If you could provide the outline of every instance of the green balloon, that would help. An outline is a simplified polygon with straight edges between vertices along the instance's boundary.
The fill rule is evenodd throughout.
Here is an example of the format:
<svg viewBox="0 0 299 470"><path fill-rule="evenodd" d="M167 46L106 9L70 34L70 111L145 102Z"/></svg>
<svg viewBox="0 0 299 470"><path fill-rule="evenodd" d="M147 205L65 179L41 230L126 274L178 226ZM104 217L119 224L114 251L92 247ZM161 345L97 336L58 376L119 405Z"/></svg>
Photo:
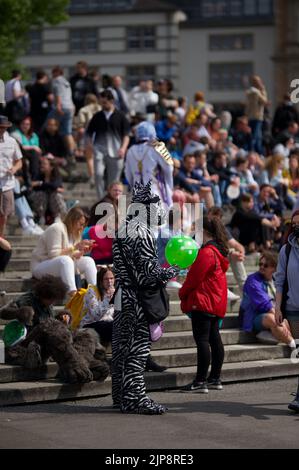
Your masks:
<svg viewBox="0 0 299 470"><path fill-rule="evenodd" d="M196 260L199 248L196 242L191 237L184 235L178 235L171 238L168 242L165 249L165 255L167 262L171 265L176 265L182 269L184 269L192 265L194 262Z"/></svg>

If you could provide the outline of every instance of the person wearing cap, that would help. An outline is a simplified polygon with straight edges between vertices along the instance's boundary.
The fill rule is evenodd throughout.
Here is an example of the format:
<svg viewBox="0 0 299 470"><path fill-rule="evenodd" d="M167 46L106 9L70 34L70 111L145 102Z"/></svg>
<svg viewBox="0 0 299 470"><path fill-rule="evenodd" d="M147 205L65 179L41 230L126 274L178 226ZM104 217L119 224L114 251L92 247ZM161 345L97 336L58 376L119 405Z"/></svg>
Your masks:
<svg viewBox="0 0 299 470"><path fill-rule="evenodd" d="M145 185L152 179L152 191L159 196L164 206L168 208L172 206L173 183L173 160L163 142L158 142L155 128L153 124L143 120L135 129L135 137L137 143L130 148L127 153L125 167L125 175L130 186L132 188L137 181Z"/></svg>
<svg viewBox="0 0 299 470"><path fill-rule="evenodd" d="M11 127L12 123L8 121L7 116L0 115L0 236L3 236L8 217L14 213L14 201L15 173L22 168L22 154L19 146L15 140L8 134L7 129Z"/></svg>

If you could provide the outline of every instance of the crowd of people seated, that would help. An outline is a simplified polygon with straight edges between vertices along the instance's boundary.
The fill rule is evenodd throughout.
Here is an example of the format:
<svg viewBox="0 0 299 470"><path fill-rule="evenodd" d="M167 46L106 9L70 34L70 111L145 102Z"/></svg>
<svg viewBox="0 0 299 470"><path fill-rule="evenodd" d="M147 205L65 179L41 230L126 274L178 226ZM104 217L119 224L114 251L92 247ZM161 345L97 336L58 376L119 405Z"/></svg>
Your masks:
<svg viewBox="0 0 299 470"><path fill-rule="evenodd" d="M152 179L154 192L158 194L165 209L170 212L168 235L157 235L160 264L167 266L164 255L165 243L173 234L183 233L193 235L191 224L185 218L187 203L203 203L206 227L225 220L226 250L239 290L237 295L228 290L228 300L236 300L242 296L240 324L244 331L259 333L269 330L275 340L294 346L294 327L285 320L278 322L274 277L277 266L276 254L285 243L288 214L299 207L299 114L287 94L276 109L272 109L261 77L253 76L245 95L246 106L237 113L224 109L218 112L201 91L196 92L192 104L185 97L177 96L170 80L143 80L131 90L126 90L121 77L93 74L84 61L77 63L75 75L67 79L61 67L53 67L51 80L43 70L37 72L36 81L23 87L21 73L15 70L6 85L6 106L0 116L0 194L0 272L4 271L11 254L11 247L4 237L8 217L15 211L24 233L39 236L31 261L32 276L38 280L49 274L61 278L66 286L69 299L76 295L85 278L87 288L82 309L85 313L77 327L95 329L104 343L110 343L112 337L114 278L113 269L102 265L113 265L112 238L107 230L109 223L100 224L101 215L96 211L100 203L108 203L113 208L115 227L120 223L119 198L131 191L136 181L145 184ZM89 208L75 207L68 211L65 199L68 195L64 182L85 180L75 171L78 158L86 162L87 179L95 194L95 204ZM259 270L248 277L244 265L245 256L252 254L259 258ZM173 203L183 211L180 227L176 227L173 217L175 211ZM181 288L181 284L175 278L168 282L170 287ZM207 371L199 371L197 380L201 383ZM284 268L280 262L278 269L281 278ZM185 299L186 286L179 295ZM274 116L271 123L268 117L270 111Z"/></svg>

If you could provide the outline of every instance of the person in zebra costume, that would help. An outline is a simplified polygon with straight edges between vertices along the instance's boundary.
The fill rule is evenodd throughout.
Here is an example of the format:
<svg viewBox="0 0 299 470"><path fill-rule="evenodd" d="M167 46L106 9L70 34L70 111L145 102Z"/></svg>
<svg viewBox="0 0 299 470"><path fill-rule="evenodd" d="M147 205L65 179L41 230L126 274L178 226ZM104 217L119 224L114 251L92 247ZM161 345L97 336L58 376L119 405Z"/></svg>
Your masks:
<svg viewBox="0 0 299 470"><path fill-rule="evenodd" d="M167 409L163 406L156 403L146 395L144 372L151 345L149 327L145 314L138 300L137 288L143 286L153 286L160 282L165 283L179 273L178 267L162 268L157 257L156 240L153 230L154 226L161 224L165 214L159 197L151 192L151 181L145 186L136 182L132 192L132 203L128 208L126 220L119 229L113 244L113 258L116 283L115 309L112 344L112 395L114 407L119 408L124 413L163 414ZM139 212L136 217L136 203L138 203ZM134 282L130 279L134 276Z"/></svg>

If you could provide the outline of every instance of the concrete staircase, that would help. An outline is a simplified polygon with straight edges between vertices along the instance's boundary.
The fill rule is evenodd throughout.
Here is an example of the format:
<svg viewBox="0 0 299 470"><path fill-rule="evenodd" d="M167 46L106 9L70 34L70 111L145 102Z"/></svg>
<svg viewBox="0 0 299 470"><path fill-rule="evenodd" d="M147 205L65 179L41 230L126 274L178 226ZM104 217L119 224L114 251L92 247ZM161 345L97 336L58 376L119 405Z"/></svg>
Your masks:
<svg viewBox="0 0 299 470"><path fill-rule="evenodd" d="M288 347L281 345L274 346L257 343L254 336L243 332L238 329L238 319L239 301L228 303L227 315L224 320L221 334L225 348L225 361L223 369L223 383L298 375L298 366L289 360L290 352ZM110 377L103 383L93 382L82 385L76 385L64 384L55 378L58 366L54 363L48 363L43 370L35 371L25 371L21 367L5 365L0 365L0 406L16 404L73 399L110 394L111 390L111 381ZM165 322L165 333L159 342L152 344L152 356L159 364L169 367L165 373L146 373L146 379L148 390L161 390L179 387L193 380L196 369L196 350L192 334L190 319L181 312L177 292L171 290L171 310L170 315ZM13 254L5 276L0 278L0 291L6 290L5 301L15 298L31 286L30 262L31 253L37 239L33 237L23 237L19 228L13 219L8 228L8 237L13 247ZM68 190L68 198L73 199L80 199L83 206L90 206L96 201L95 194L86 185L82 184ZM257 260L253 257L247 257L246 264L248 273L256 270ZM232 272L228 271L228 282L231 290L237 291ZM0 337L3 332L5 321L0 320Z"/></svg>

